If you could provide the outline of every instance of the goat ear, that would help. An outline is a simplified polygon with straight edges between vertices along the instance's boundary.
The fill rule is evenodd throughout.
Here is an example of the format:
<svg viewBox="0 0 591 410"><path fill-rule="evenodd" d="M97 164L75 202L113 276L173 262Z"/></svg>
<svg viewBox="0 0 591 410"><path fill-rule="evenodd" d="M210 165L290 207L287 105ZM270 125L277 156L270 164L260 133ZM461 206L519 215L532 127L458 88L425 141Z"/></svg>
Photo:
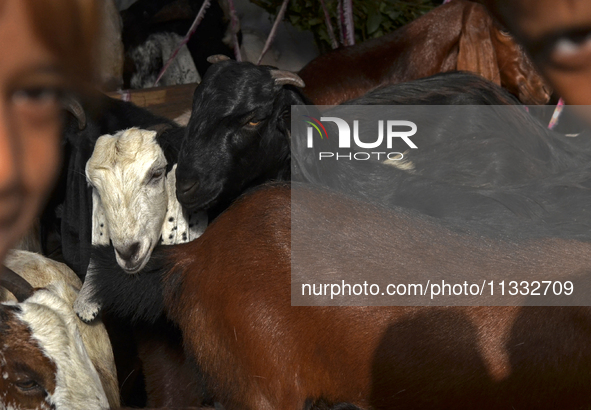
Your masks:
<svg viewBox="0 0 591 410"><path fill-rule="evenodd" d="M92 191L92 211L91 244L94 245L109 245L110 241L109 231L102 204L98 191L93 186Z"/></svg>
<svg viewBox="0 0 591 410"><path fill-rule="evenodd" d="M158 138L161 134L170 129L173 128L172 125L165 123L159 123L161 124L156 124L145 128L145 130L152 131L156 131L156 138Z"/></svg>
<svg viewBox="0 0 591 410"><path fill-rule="evenodd" d="M278 70L271 70L271 75L277 85L292 85L297 87L304 88L305 84L303 80L296 74L292 72L288 71Z"/></svg>
<svg viewBox="0 0 591 410"><path fill-rule="evenodd" d="M34 294L34 289L31 284L11 269L3 265L3 270L0 277L0 286L4 287L14 295L19 303L22 302Z"/></svg>
<svg viewBox="0 0 591 410"><path fill-rule="evenodd" d="M62 102L63 108L67 111L71 113L76 118L78 122L78 126L80 130L85 129L87 121L85 112L81 104L77 99L70 95L66 95L68 96L63 97Z"/></svg>
<svg viewBox="0 0 591 410"><path fill-rule="evenodd" d="M496 51L493 45L491 34L494 24L492 19L482 5L473 3L468 6L465 10L463 15L462 26L459 42L459 48L457 62L457 70L469 71L480 75L500 86L500 73L497 58Z"/></svg>
<svg viewBox="0 0 591 410"><path fill-rule="evenodd" d="M230 57L220 54L216 54L218 55L213 55L208 57L207 60L210 64L215 64L224 61L230 60Z"/></svg>
<svg viewBox="0 0 591 410"><path fill-rule="evenodd" d="M177 164L174 164L171 170L167 173L166 184L168 203L167 210L161 233L162 237L161 244L177 244L191 241L197 238L204 232L208 222L206 212L190 213L182 208L176 197L176 170Z"/></svg>

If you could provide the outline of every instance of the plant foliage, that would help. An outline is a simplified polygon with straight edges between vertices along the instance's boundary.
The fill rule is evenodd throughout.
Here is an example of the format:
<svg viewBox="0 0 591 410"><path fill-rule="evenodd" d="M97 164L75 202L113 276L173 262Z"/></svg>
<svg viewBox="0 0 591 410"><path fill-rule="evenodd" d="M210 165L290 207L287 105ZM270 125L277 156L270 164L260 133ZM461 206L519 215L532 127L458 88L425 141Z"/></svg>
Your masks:
<svg viewBox="0 0 591 410"><path fill-rule="evenodd" d="M432 9L435 5L433 0L353 0L353 18L355 29L355 42L361 42L371 38L376 38L395 30ZM291 0L284 18L300 30L308 30L312 32L321 50L330 49L331 40L328 33L324 14L320 0ZM337 41L340 41L337 8L338 0L325 0ZM250 0L266 10L275 17L282 4L282 0Z"/></svg>

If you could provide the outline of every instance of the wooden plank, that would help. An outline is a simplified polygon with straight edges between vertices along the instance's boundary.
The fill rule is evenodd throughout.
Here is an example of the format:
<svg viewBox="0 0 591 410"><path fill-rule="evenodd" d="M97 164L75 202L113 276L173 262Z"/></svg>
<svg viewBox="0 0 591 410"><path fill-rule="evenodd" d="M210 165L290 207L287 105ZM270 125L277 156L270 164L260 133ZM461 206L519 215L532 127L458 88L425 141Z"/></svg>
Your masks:
<svg viewBox="0 0 591 410"><path fill-rule="evenodd" d="M198 83L187 84L172 86L133 90L128 90L107 93L108 96L119 99L125 99L158 115L173 119L181 115L192 108L192 100L194 91Z"/></svg>

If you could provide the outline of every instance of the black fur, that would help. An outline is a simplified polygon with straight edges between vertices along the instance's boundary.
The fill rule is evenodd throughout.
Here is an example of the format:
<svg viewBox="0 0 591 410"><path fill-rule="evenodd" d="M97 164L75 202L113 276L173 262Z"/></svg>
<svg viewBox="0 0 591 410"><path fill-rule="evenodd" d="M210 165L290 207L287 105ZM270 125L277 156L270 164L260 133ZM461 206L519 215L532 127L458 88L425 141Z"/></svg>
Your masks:
<svg viewBox="0 0 591 410"><path fill-rule="evenodd" d="M207 72L200 86L196 89L193 100L193 114L187 127L189 136L183 142L176 173L177 179L177 196L181 204L188 209L211 209L215 215L227 207L232 201L248 188L270 180L289 180L291 175L289 142L290 112L291 105L301 104L303 100L300 94L291 86L284 87L276 85L271 77L271 67L257 66L250 63L237 63L233 61L225 61L213 65ZM194 182L198 185L187 191Z"/></svg>
<svg viewBox="0 0 591 410"><path fill-rule="evenodd" d="M164 315L162 275L167 271L166 245L161 245L155 249L146 267L139 273L132 275L125 273L116 262L114 250L111 246L92 247L92 264L89 270L93 274L86 279L92 281L92 288L95 292L92 300L100 303L105 311L121 318L125 318L135 322L143 322L154 323Z"/></svg>
<svg viewBox="0 0 591 410"><path fill-rule="evenodd" d="M336 138L320 140L313 150L305 148L306 123L294 119L290 145L290 105L306 105L306 98L292 86L276 86L268 68L226 60L212 66L195 92L193 110L200 114L192 116L179 158L177 173L177 197L186 208L216 209L216 215L248 188L271 179L287 179L293 158L293 178L333 188L350 195L390 207L399 206L414 208L434 217L468 220L485 220L509 229L516 219L542 220L546 223L570 223L562 212L568 209L585 222L589 193L585 183L591 158L589 143L572 140L548 130L505 90L475 75L460 72L439 74L428 78L378 89L339 108L345 108L349 105L396 105L396 118L421 122L420 149L409 155L415 167L412 173L373 161L317 161L317 151L338 151ZM442 111L432 104L458 104ZM308 106L310 116L320 117L316 107ZM252 120L259 125L248 125Z"/></svg>

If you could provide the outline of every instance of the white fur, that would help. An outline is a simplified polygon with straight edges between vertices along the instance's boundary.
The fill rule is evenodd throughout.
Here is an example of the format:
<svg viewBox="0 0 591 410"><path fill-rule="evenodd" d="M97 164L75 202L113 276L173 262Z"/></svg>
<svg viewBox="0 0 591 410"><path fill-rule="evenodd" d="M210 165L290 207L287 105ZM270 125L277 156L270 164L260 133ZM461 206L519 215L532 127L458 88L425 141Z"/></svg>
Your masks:
<svg viewBox="0 0 591 410"><path fill-rule="evenodd" d="M136 272L144 267L149 255L158 241L166 212L167 202L164 177L154 182L149 181L151 172L165 169L167 164L165 157L155 138L156 132L133 128L113 135L104 135L97 140L93 153L86 166L86 177L97 193L93 196L93 206L101 205L102 211L93 208L93 215L103 213L108 225L108 234L116 250L123 252L136 241L140 243L138 262L131 270L117 253L117 260L122 268Z"/></svg>
<svg viewBox="0 0 591 410"><path fill-rule="evenodd" d="M93 245L113 243L114 248L122 253L133 243L140 243L138 262L131 270L116 251L117 260L121 267L132 273L138 272L145 266L154 247L160 242L169 244L187 242L201 235L204 231L206 217L203 212L198 217L200 222L195 226L189 227L190 216L184 211L176 199L175 182L176 164L167 175L157 180L149 179L153 172L165 169L167 164L164 153L156 140L156 132L133 128L119 132L115 136L105 135L97 140L94 151L86 166L87 179L93 187Z"/></svg>
<svg viewBox="0 0 591 410"><path fill-rule="evenodd" d="M156 139L157 132L132 128L113 135L104 135L97 140L94 151L86 166L87 179L93 187L93 206L92 245L113 243L118 264L129 273L136 273L145 267L154 248L158 243L169 244L183 243L195 239L203 233L207 224L207 215L203 212L188 214L176 199L175 178L176 163L170 172L157 181L149 179L154 171L165 169L167 164L164 154ZM100 306L89 301L93 293L92 281L87 278L74 307L79 317L85 321L92 321L100 311ZM135 261L126 261L120 256L132 243L140 243L138 255Z"/></svg>
<svg viewBox="0 0 591 410"><path fill-rule="evenodd" d="M59 295L67 292L65 283L57 283L35 292L33 296L20 304L21 313L16 314L18 318L28 325L33 337L37 342L44 353L48 357L56 364L57 371L55 393L47 398L48 404L53 404L57 410L79 410L109 409L109 404L98 374L90 359L78 330L77 319L71 307Z"/></svg>
<svg viewBox="0 0 591 410"><path fill-rule="evenodd" d="M12 249L3 263L17 273L31 284L35 289L44 287L52 290L55 296L63 300L68 308L66 314L69 320L75 319L75 323L91 361L99 375L104 390L112 407L119 407L119 393L117 376L112 349L106 329L99 319L90 324L86 324L77 318L72 308L82 284L76 274L64 264L54 261L36 253ZM0 292L0 301L17 301L12 295L1 287Z"/></svg>

